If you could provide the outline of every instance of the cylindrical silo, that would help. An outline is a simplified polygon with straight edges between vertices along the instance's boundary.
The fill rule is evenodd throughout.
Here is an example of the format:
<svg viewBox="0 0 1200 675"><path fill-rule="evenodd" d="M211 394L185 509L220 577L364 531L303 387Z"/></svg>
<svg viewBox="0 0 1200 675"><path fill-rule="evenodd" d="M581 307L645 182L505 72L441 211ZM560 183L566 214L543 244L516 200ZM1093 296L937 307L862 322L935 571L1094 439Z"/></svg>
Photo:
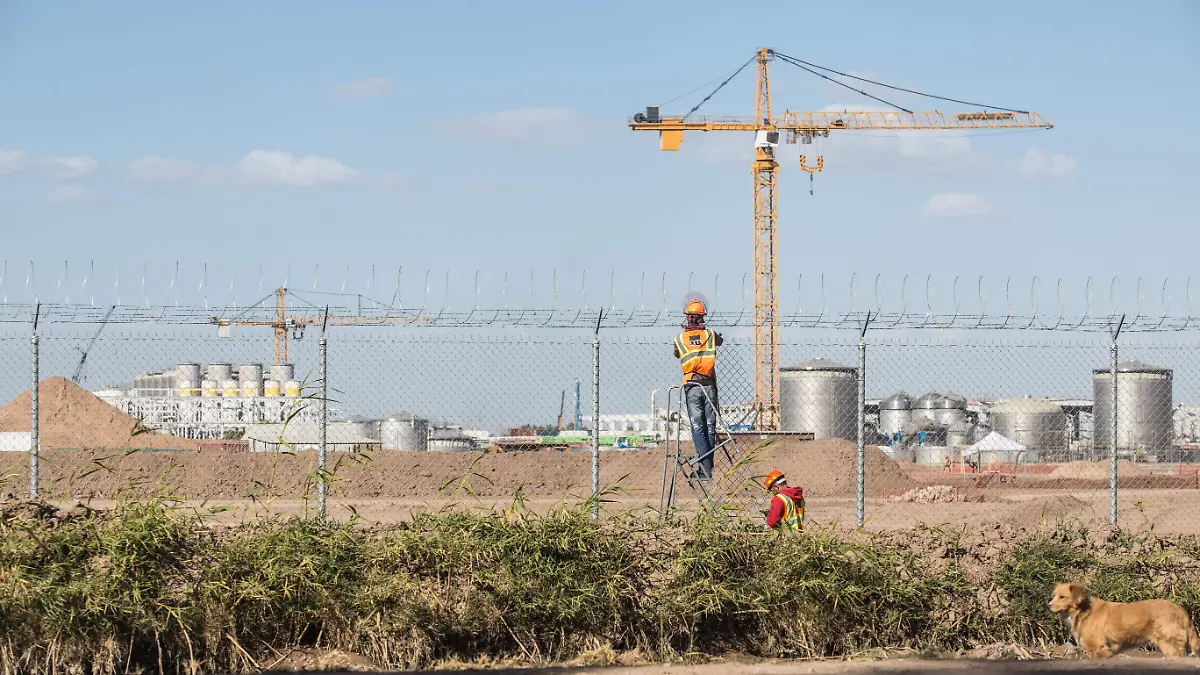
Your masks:
<svg viewBox="0 0 1200 675"><path fill-rule="evenodd" d="M204 379L201 383L201 397L214 397L218 395L218 383L210 379Z"/></svg>
<svg viewBox="0 0 1200 675"><path fill-rule="evenodd" d="M952 394L945 394L938 401L933 413L935 421L948 427L952 425L966 422L966 407L967 403L965 398Z"/></svg>
<svg viewBox="0 0 1200 675"><path fill-rule="evenodd" d="M411 413L401 412L380 421L380 439L382 449L399 450L424 451L428 449L429 428L428 421Z"/></svg>
<svg viewBox="0 0 1200 675"><path fill-rule="evenodd" d="M779 419L781 431L813 433L815 439L836 438L857 439L857 368L818 359L798 365L780 368L780 402Z"/></svg>
<svg viewBox="0 0 1200 675"><path fill-rule="evenodd" d="M955 422L948 425L947 429L946 442L946 446L967 446L972 445L975 441L975 426L966 422Z"/></svg>
<svg viewBox="0 0 1200 675"><path fill-rule="evenodd" d="M939 394L935 392L930 392L919 397L913 404L912 420L921 420L936 421L938 410L943 397Z"/></svg>
<svg viewBox="0 0 1200 675"><path fill-rule="evenodd" d="M232 366L228 363L211 363L207 365L205 377L216 382L221 383L232 378Z"/></svg>
<svg viewBox="0 0 1200 675"><path fill-rule="evenodd" d="M286 397L297 398L301 396L301 383L295 380L289 380L284 383L284 396Z"/></svg>
<svg viewBox="0 0 1200 675"><path fill-rule="evenodd" d="M1151 452L1171 449L1173 442L1173 371L1139 362L1126 362L1118 365L1117 380L1117 446L1119 450L1134 451L1139 448ZM1103 452L1110 446L1111 428L1111 373L1109 368L1093 370L1094 448Z"/></svg>
<svg viewBox="0 0 1200 675"><path fill-rule="evenodd" d="M227 379L221 382L221 395L224 397L237 397L239 393L238 384L236 380L231 379Z"/></svg>
<svg viewBox="0 0 1200 675"><path fill-rule="evenodd" d="M263 395L269 397L277 397L281 395L280 383L274 379L264 380L263 391Z"/></svg>
<svg viewBox="0 0 1200 675"><path fill-rule="evenodd" d="M880 432L890 438L901 432L903 428L912 418L912 400L905 392L901 391L880 401L879 424Z"/></svg>
<svg viewBox="0 0 1200 675"><path fill-rule="evenodd" d="M176 374L178 385L178 392L180 396L195 396L199 394L199 388L201 380L200 364L192 363L179 363L176 368Z"/></svg>
<svg viewBox="0 0 1200 675"><path fill-rule="evenodd" d="M244 364L239 366L238 371L238 378L240 385L242 396L255 397L261 395L261 391L263 376L263 366L260 364Z"/></svg>
<svg viewBox="0 0 1200 675"><path fill-rule="evenodd" d="M1028 450L1066 450L1069 444L1068 423L1067 416L1060 405L1044 399L1020 398L997 403L989 409L989 420L992 430L1024 446Z"/></svg>
<svg viewBox="0 0 1200 675"><path fill-rule="evenodd" d="M279 383L281 387L288 381L294 379L294 368L292 364L277 364L270 367L270 379L274 380Z"/></svg>

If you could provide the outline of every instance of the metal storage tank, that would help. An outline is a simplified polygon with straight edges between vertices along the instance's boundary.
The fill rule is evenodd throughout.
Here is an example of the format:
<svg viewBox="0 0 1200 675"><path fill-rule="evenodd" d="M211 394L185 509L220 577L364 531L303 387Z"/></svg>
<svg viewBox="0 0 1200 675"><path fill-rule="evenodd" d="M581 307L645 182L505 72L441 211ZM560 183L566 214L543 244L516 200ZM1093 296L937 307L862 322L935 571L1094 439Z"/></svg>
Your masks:
<svg viewBox="0 0 1200 675"><path fill-rule="evenodd" d="M210 379L206 379L201 382L201 397L214 397L218 395L218 383Z"/></svg>
<svg viewBox="0 0 1200 675"><path fill-rule="evenodd" d="M857 439L857 368L835 363L824 359L817 359L802 364L780 368L780 403L779 418L781 431L814 433L814 439L838 438Z"/></svg>
<svg viewBox="0 0 1200 675"><path fill-rule="evenodd" d="M1117 435L1117 449L1133 451L1140 445L1147 451L1168 450L1173 446L1173 370L1132 361L1118 364ZM1111 372L1109 368L1093 370L1094 447L1099 450L1106 450L1110 445L1111 427Z"/></svg>
<svg viewBox="0 0 1200 675"><path fill-rule="evenodd" d="M290 380L285 382L284 387L284 394L286 397L297 398L301 396L301 386L299 382L295 380Z"/></svg>
<svg viewBox="0 0 1200 675"><path fill-rule="evenodd" d="M399 450L424 451L428 449L429 433L429 424L427 420L410 413L401 412L388 417L380 422L380 440L382 449Z"/></svg>
<svg viewBox="0 0 1200 675"><path fill-rule="evenodd" d="M278 364L270 366L270 379L275 380L282 387L284 383L294 379L294 369L292 364Z"/></svg>
<svg viewBox="0 0 1200 675"><path fill-rule="evenodd" d="M206 374L206 378L215 382L221 383L232 378L232 368L231 364L225 363L211 363L207 365Z"/></svg>
<svg viewBox="0 0 1200 675"><path fill-rule="evenodd" d="M1067 416L1060 405L1044 399L1018 398L995 404L989 411L989 422L994 431L1024 446L1028 450L1066 450L1069 444L1068 423Z"/></svg>
<svg viewBox="0 0 1200 675"><path fill-rule="evenodd" d="M196 382L191 380L180 380L178 387L178 395L181 397L194 397L199 395L199 389Z"/></svg>
<svg viewBox="0 0 1200 675"><path fill-rule="evenodd" d="M888 437L892 437L897 433L901 432L903 428L912 418L912 400L905 392L901 391L880 401L879 406L879 424L880 432Z"/></svg>
<svg viewBox="0 0 1200 675"><path fill-rule="evenodd" d="M261 391L263 376L263 365L254 363L240 365L238 369L238 378L242 391L242 396L257 396L261 395Z"/></svg>
<svg viewBox="0 0 1200 675"><path fill-rule="evenodd" d="M912 419L916 420L921 419L925 419L931 421L936 421L936 412L939 407L942 397L941 395L935 392L930 392L916 399L913 405Z"/></svg>
<svg viewBox="0 0 1200 675"><path fill-rule="evenodd" d="M202 381L200 365L195 363L181 363L176 366L177 379L181 382L191 382L195 386Z"/></svg>
<svg viewBox="0 0 1200 675"><path fill-rule="evenodd" d="M948 393L940 398L934 411L934 420L940 424L948 426L966 422L966 408L967 404L966 399L951 393Z"/></svg>
<svg viewBox="0 0 1200 675"><path fill-rule="evenodd" d="M915 464L938 466L942 465L947 458L952 458L953 454L952 448L944 446L918 446L913 448L913 460Z"/></svg>
<svg viewBox="0 0 1200 675"><path fill-rule="evenodd" d="M221 391L223 397L237 397L239 393L237 380L227 379L222 382Z"/></svg>
<svg viewBox="0 0 1200 675"><path fill-rule="evenodd" d="M269 397L277 397L281 395L280 384L278 381L271 379L264 381L263 395Z"/></svg>
<svg viewBox="0 0 1200 675"><path fill-rule="evenodd" d="M947 426L947 438L946 442L948 446L967 446L972 445L975 441L975 426L966 422L955 422Z"/></svg>

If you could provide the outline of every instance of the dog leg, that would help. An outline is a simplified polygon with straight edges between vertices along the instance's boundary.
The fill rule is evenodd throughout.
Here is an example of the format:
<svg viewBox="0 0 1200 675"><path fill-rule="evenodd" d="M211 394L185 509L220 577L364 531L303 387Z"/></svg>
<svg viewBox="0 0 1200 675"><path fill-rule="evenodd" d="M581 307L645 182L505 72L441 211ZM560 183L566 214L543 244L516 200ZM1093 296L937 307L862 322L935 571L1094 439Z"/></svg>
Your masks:
<svg viewBox="0 0 1200 675"><path fill-rule="evenodd" d="M1177 658L1185 654L1185 647L1186 641L1179 638L1165 639L1156 645L1163 656L1167 658Z"/></svg>

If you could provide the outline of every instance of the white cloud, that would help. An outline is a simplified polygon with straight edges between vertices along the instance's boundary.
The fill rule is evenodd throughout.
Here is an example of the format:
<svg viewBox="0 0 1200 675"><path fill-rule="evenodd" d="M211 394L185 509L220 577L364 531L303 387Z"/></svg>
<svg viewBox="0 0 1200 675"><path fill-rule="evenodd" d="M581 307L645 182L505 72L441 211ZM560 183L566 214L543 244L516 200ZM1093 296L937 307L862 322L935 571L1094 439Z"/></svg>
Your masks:
<svg viewBox="0 0 1200 675"><path fill-rule="evenodd" d="M952 219L986 218L999 214L999 208L992 202L978 195L959 193L938 193L931 196L922 209L924 215L931 218Z"/></svg>
<svg viewBox="0 0 1200 675"><path fill-rule="evenodd" d="M43 174L58 178L71 179L78 178L92 173L99 169L100 161L85 155L35 157L22 150L14 150L0 149L0 175L8 175L26 172Z"/></svg>
<svg viewBox="0 0 1200 675"><path fill-rule="evenodd" d="M130 164L127 175L129 181L138 182L169 182L183 180L196 176L201 167L196 163L186 160L177 160L155 156L144 156L134 159Z"/></svg>
<svg viewBox="0 0 1200 675"><path fill-rule="evenodd" d="M1033 147L1026 154L1017 167L1020 174L1027 178L1060 178L1074 171L1078 166L1078 161L1074 158L1059 154L1053 154L1046 150L1039 147Z"/></svg>
<svg viewBox="0 0 1200 675"><path fill-rule="evenodd" d="M77 185L60 185L47 192L43 197L44 203L55 205L81 205L94 204L99 201L99 195L94 189Z"/></svg>
<svg viewBox="0 0 1200 675"><path fill-rule="evenodd" d="M93 158L81 155L74 156L41 158L41 162L48 172L59 178L72 179L84 176L94 172L100 167L100 162Z"/></svg>
<svg viewBox="0 0 1200 675"><path fill-rule="evenodd" d="M297 157L287 152L279 151L253 150L233 164L212 166L206 169L203 177L205 182L255 186L269 186L312 187L350 184L360 179L361 173L332 158L313 156Z"/></svg>
<svg viewBox="0 0 1200 675"><path fill-rule="evenodd" d="M391 92L395 87L394 83L384 78L372 78L361 81L340 83L334 87L334 94L340 98L351 99L357 99L377 97Z"/></svg>
<svg viewBox="0 0 1200 675"><path fill-rule="evenodd" d="M436 124L435 131L439 136L453 140L477 141L523 145L556 146L566 145L583 140L591 131L591 126L586 119L567 108L531 107L518 109L505 110L493 113L455 118Z"/></svg>
<svg viewBox="0 0 1200 675"><path fill-rule="evenodd" d="M0 176L17 173L25 170L28 168L30 161L28 154L20 150L14 150L0 149Z"/></svg>

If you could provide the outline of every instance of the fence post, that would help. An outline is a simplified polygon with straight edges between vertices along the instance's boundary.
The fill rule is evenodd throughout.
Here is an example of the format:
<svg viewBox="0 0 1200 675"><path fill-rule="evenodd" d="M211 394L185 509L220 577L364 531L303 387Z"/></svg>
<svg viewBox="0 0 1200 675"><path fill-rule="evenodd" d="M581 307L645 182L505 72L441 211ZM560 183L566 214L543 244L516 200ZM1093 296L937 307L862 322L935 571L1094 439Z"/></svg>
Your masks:
<svg viewBox="0 0 1200 675"><path fill-rule="evenodd" d="M862 529L865 519L865 390L866 366L866 345L865 336L871 316L869 311L862 326L858 351L857 388L857 456L856 497L856 521L858 529Z"/></svg>
<svg viewBox="0 0 1200 675"><path fill-rule="evenodd" d="M318 517L324 520L326 513L327 481L326 471L327 461L327 433L328 429L327 342L326 332L328 315L327 307L323 317L321 337L319 343L320 399L321 410L320 425L320 434L318 452Z"/></svg>
<svg viewBox="0 0 1200 675"><path fill-rule="evenodd" d="M600 395L601 391L600 382L600 351L599 330L602 319L603 311L601 310L598 316L593 342L593 418L592 449L592 519L598 519L599 509L600 431Z"/></svg>
<svg viewBox="0 0 1200 675"><path fill-rule="evenodd" d="M1117 453L1118 445L1118 362L1118 339L1125 318L1123 314L1116 329L1112 334L1112 339L1110 347L1110 373L1111 381L1109 458L1110 462L1109 480L1110 524L1116 525L1118 517L1118 457Z"/></svg>
<svg viewBox="0 0 1200 675"><path fill-rule="evenodd" d="M39 418L39 384L40 380L39 369L39 345L38 320L40 313L40 303L36 304L31 341L31 364L32 376L30 406L30 431L31 435L30 456L30 489L31 499L37 499L39 490L39 459L40 443L38 422Z"/></svg>

